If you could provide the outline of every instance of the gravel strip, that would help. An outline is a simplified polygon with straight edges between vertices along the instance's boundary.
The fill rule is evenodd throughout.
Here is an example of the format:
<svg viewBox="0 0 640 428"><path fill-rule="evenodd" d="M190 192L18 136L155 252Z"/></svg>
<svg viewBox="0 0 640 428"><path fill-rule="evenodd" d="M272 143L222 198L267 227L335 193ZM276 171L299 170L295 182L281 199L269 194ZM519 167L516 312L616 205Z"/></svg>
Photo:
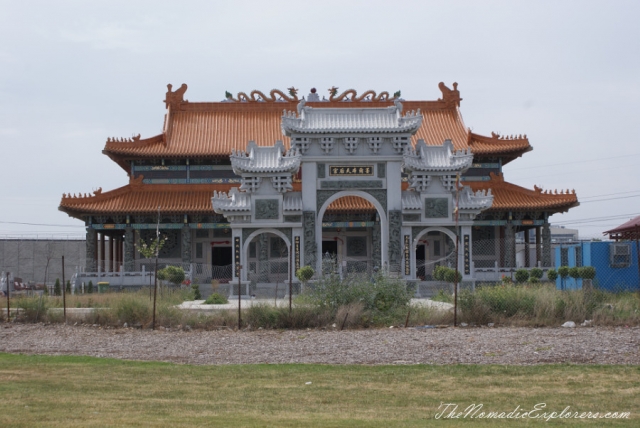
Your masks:
<svg viewBox="0 0 640 428"><path fill-rule="evenodd" d="M191 331L159 329L155 331L126 328L105 328L94 326L84 326L29 324L0 324L0 352L32 354L97 356L132 360L161 361L194 364L312 363L331 364L495 364L528 365L566 362L584 364L640 364L640 327L534 328L441 328L427 329L403 328L336 331L331 330L255 331Z"/></svg>

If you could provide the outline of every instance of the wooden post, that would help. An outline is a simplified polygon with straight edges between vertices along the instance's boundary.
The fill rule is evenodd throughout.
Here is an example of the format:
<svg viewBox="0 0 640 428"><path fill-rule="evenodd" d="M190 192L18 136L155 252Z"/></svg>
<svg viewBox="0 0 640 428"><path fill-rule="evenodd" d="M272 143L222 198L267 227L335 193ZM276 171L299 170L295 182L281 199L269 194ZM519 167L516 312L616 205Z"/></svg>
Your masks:
<svg viewBox="0 0 640 428"><path fill-rule="evenodd" d="M290 245L289 250L289 272L290 276L289 287L289 313L291 316L292 308L292 284L293 268L292 264L293 260L293 256L292 251L293 247L294 246Z"/></svg>

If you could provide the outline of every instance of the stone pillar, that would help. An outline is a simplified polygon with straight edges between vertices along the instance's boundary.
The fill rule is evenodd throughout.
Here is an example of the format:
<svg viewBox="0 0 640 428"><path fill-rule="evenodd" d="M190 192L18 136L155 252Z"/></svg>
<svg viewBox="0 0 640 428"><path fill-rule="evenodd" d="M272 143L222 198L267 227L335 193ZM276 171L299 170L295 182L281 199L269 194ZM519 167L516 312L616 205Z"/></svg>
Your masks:
<svg viewBox="0 0 640 428"><path fill-rule="evenodd" d="M515 267L515 229L512 223L509 221L505 227L505 254L504 267Z"/></svg>
<svg viewBox="0 0 640 428"><path fill-rule="evenodd" d="M380 223L376 222L372 229L372 259L373 267L381 268L381 234Z"/></svg>
<svg viewBox="0 0 640 428"><path fill-rule="evenodd" d="M97 232L95 229L88 227L86 230L86 244L85 242L86 250L85 267L85 271L90 272L95 272L97 269Z"/></svg>
<svg viewBox="0 0 640 428"><path fill-rule="evenodd" d="M105 237L104 233L100 233L100 242L99 246L100 256L99 271L100 269L103 273L105 270L106 265L105 248L106 248L105 241Z"/></svg>
<svg viewBox="0 0 640 428"><path fill-rule="evenodd" d="M181 251L182 263L186 263L190 264L192 260L191 259L192 254L191 253L191 230L188 225L184 225L181 230Z"/></svg>
<svg viewBox="0 0 640 428"><path fill-rule="evenodd" d="M531 267L530 254L530 239L529 232L530 232L528 229L524 231L524 241L525 245L524 258L525 267Z"/></svg>
<svg viewBox="0 0 640 428"><path fill-rule="evenodd" d="M536 265L541 264L542 258L542 248L541 235L541 231L540 226L536 226L535 238L536 246Z"/></svg>
<svg viewBox="0 0 640 428"><path fill-rule="evenodd" d="M124 271L131 272L135 270L135 256L134 237L134 233L133 228L128 224L125 229L124 242Z"/></svg>
<svg viewBox="0 0 640 428"><path fill-rule="evenodd" d="M402 242L401 231L402 223L400 210L389 210L389 242L388 246L389 268L389 272L400 272L402 257Z"/></svg>
<svg viewBox="0 0 640 428"><path fill-rule="evenodd" d="M108 266L106 270L111 272L114 271L114 250L115 252L114 243L114 238L113 236L109 236L108 245Z"/></svg>
<svg viewBox="0 0 640 428"><path fill-rule="evenodd" d="M268 253L268 234L264 233L259 235L259 272L260 270L258 282L264 283L269 282L269 276Z"/></svg>
<svg viewBox="0 0 640 428"><path fill-rule="evenodd" d="M304 211L303 214L303 254L304 254L303 263L306 266L310 266L316 270L320 267L317 262L317 247L315 234L316 222L316 211Z"/></svg>
<svg viewBox="0 0 640 428"><path fill-rule="evenodd" d="M542 233L543 254L542 255L542 264L544 267L548 267L552 266L551 259L551 239L550 226L547 220L545 218L545 222L543 226Z"/></svg>

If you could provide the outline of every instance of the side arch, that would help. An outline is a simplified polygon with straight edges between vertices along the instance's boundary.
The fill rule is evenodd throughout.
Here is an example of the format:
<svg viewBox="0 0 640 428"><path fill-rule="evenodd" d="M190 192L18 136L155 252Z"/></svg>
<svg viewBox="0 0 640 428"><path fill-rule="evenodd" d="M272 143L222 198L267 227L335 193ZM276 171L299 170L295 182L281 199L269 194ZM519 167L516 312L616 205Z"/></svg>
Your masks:
<svg viewBox="0 0 640 428"><path fill-rule="evenodd" d="M272 228L265 228L261 229L258 229L251 233L245 240L242 247L241 260L248 260L248 247L251 242L255 237L264 233L270 233L282 238L286 245L289 252L290 252L292 247L291 242L285 234L279 230ZM248 280L247 273L249 269L243 269L242 271L241 280L245 281ZM288 263L291 258L288 256Z"/></svg>

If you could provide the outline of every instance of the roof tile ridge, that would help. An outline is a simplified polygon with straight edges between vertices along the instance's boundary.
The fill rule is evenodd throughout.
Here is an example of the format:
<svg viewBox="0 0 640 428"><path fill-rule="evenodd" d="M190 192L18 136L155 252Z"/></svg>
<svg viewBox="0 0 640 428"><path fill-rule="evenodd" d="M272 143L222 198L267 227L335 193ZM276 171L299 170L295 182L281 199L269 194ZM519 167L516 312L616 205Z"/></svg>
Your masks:
<svg viewBox="0 0 640 428"><path fill-rule="evenodd" d="M131 192L131 187L130 183L125 185L105 192L103 192L101 187L94 191L93 190L93 194L81 193L77 196L70 193L68 194L63 194L60 205L62 206L66 202L70 202L73 204L89 201L94 202L98 202L109 199Z"/></svg>
<svg viewBox="0 0 640 428"><path fill-rule="evenodd" d="M156 144L160 142L165 143L165 137L164 133L162 133L157 135L143 139L140 138L140 134L131 138L108 138L105 145L105 150L109 150L111 148L138 148Z"/></svg>
<svg viewBox="0 0 640 428"><path fill-rule="evenodd" d="M534 184L534 189L529 189L504 180L504 175L491 172L488 184L491 188L501 188L507 190L517 191L531 196L540 197L544 199L549 199L560 200L569 199L577 201L577 195L574 189L570 191L569 189L565 190L560 190L560 192L556 189L552 191L550 190L545 191L541 188L535 185ZM496 183L499 186L495 186Z"/></svg>
<svg viewBox="0 0 640 428"><path fill-rule="evenodd" d="M523 141L529 144L528 138L526 134L513 135L505 136L498 134L500 133L491 132L491 137L487 136L470 131L470 136L472 140L474 139L482 142L489 143L511 143L521 141Z"/></svg>

